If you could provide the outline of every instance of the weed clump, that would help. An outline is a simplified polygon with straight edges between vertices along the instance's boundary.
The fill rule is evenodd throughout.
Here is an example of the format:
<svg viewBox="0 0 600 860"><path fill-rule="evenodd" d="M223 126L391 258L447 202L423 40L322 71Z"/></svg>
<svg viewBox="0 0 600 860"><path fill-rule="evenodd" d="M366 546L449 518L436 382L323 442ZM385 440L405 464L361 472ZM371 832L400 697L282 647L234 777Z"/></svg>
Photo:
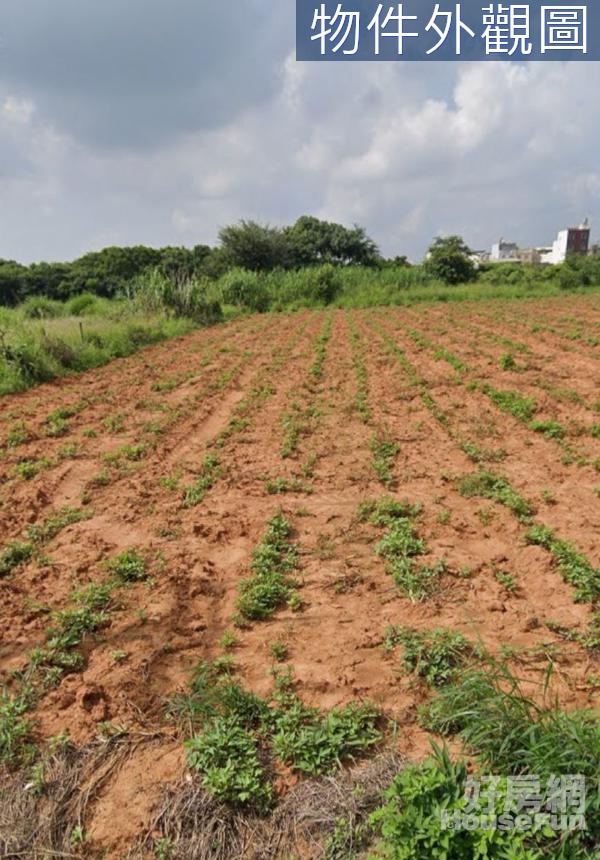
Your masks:
<svg viewBox="0 0 600 860"><path fill-rule="evenodd" d="M294 692L291 670L277 674L272 703L246 690L232 679L230 668L219 663L200 663L195 671L188 691L177 696L170 704L170 713L185 720L191 737L186 743L189 767L202 775L202 786L215 797L233 805L252 805L259 808L268 806L274 795L269 775L274 768L268 766L271 759L278 759L300 773L311 775L322 775L337 769L343 762L368 750L381 741L380 714L372 704L353 702L325 713L304 704Z"/></svg>
<svg viewBox="0 0 600 860"><path fill-rule="evenodd" d="M491 860L539 860L543 857L559 857L565 860L582 860L591 857L600 837L598 761L600 757L600 724L593 713L584 711L565 713L555 704L538 704L524 693L518 681L503 664L490 663L485 669L467 669L441 688L421 713L421 721L429 729L443 735L458 735L469 752L475 756L478 768L472 773L464 761L452 761L448 750L433 745L433 753L422 762L407 766L394 779L385 796L385 803L371 815L368 823L372 840L376 842L374 857L404 860L427 856L435 859L485 857ZM485 814L500 816L527 808L510 793L510 780L533 773L542 786L551 785L557 774L578 774L586 778L585 817L586 829L564 832L545 827L522 831L517 828L481 827L474 829L442 826L443 819L468 813L469 796L465 789L469 778L476 783L491 773L500 774L494 787L492 807ZM523 787L522 792L524 801L536 802L536 788Z"/></svg>
<svg viewBox="0 0 600 860"><path fill-rule="evenodd" d="M442 686L454 678L457 670L481 654L480 649L460 633L446 628L436 628L427 632L420 632L414 629L400 625L387 627L384 633L384 643L387 648L392 648L398 644L402 646L402 664L407 672L414 673L434 687Z"/></svg>

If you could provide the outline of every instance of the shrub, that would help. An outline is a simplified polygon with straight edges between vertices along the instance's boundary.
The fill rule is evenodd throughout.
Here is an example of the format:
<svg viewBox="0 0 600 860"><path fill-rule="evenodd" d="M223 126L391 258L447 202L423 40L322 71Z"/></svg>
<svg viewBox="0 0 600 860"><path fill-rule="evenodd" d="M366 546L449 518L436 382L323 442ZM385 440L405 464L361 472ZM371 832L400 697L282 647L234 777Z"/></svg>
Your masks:
<svg viewBox="0 0 600 860"><path fill-rule="evenodd" d="M133 288L133 304L147 313L169 313L177 317L186 317L201 325L214 324L222 319L222 309L220 303L209 295L209 282L205 279L196 278L174 280L162 274L157 269L143 275L137 280Z"/></svg>
<svg viewBox="0 0 600 860"><path fill-rule="evenodd" d="M398 860L416 860L421 857L436 860L472 860L478 858L489 860L536 860L540 856L525 848L526 835L516 830L506 832L496 829L481 829L471 830L442 827L443 816L464 811L465 804L464 791L468 773L465 763L451 761L448 751L434 746L433 754L418 764L409 764L395 778L385 794L385 803L370 816L369 824L381 837L371 857ZM506 797L506 777L495 795L497 814L502 814Z"/></svg>
<svg viewBox="0 0 600 860"><path fill-rule="evenodd" d="M23 316L27 319L43 319L56 318L64 315L65 310L64 305L60 302L53 300L41 295L34 295L27 298L20 307Z"/></svg>
<svg viewBox="0 0 600 860"><path fill-rule="evenodd" d="M84 292L74 296L66 302L65 307L67 314L74 316L81 316L95 313L99 306L99 302L98 297L93 294L88 292Z"/></svg>

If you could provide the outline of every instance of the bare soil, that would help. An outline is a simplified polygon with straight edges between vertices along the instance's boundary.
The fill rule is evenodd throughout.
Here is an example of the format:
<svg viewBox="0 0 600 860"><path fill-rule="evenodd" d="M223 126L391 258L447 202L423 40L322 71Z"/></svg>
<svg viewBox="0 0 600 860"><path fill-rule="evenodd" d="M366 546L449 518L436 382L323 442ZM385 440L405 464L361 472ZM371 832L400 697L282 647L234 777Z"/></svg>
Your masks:
<svg viewBox="0 0 600 860"><path fill-rule="evenodd" d="M152 554L153 580L123 588L107 626L85 642L84 668L66 674L32 709L36 743L65 732L80 749L94 750L100 724L110 722L133 740L100 771L80 768L68 810L78 809L86 839L85 857L122 858L150 833L167 787L187 779L182 741L164 713L168 698L185 687L194 664L223 654L219 639L232 625L239 580L248 573L251 556L270 516L280 507L293 523L301 555L301 611L281 610L269 620L235 632L239 642L233 653L237 676L249 688L266 697L272 688L270 642L285 641L302 699L324 708L368 698L398 722L393 748L402 758L417 759L428 751L429 738L416 721L416 708L430 693L380 646L385 625L402 623L423 630L441 626L457 629L496 655L506 654L534 690L552 661L553 688L565 708L599 705L598 663L578 642L565 640L546 626L549 621L582 633L590 619L590 607L577 603L546 550L524 543L525 526L499 503L459 495L455 481L476 468L457 443L458 435L506 452L503 461L493 465L536 509L536 516L598 564L600 545L600 439L579 430L599 420L600 348L591 342L600 327L598 299L578 297L545 302L496 302L348 312L324 311L251 317L156 346L103 368L1 400L0 446L17 424L26 430L27 441L3 449L0 464L0 548L65 505L85 510L86 518L63 529L34 558L0 580L0 681L11 689L13 673L27 666L31 650L43 644L50 614L66 606L74 589L103 580L106 559L131 546ZM360 502L387 493L423 505L417 528L428 544L428 559L445 559L447 569L438 591L425 601L412 603L393 584L375 550L380 531L356 518ZM541 411L565 424L585 462L565 462L561 447L498 409L470 378L535 397ZM198 506L182 508L181 494L210 452L219 457L221 472ZM373 468L369 440L379 431L398 443L390 488L382 487ZM449 419L446 428L437 421L383 339L393 337ZM356 409L357 386L349 324L356 326L362 345L371 418L365 423ZM291 458L282 456L283 416L294 407L313 410ZM409 336L407 326L460 357L469 368L462 376ZM329 312L334 322L320 380L310 375L316 341ZM301 476L309 492L268 493L268 478ZM48 435L48 415L60 407L76 407L58 435ZM14 471L23 461L44 462L37 475L27 480ZM493 574L499 569L510 572L518 587L508 594ZM502 371L497 358L512 351L521 369ZM142 444L140 458L109 454ZM284 795L297 779L283 773L279 789ZM555 394L567 387L581 396L575 403ZM511 351L498 337L521 342L527 350ZM563 336L576 325L588 341ZM15 791L14 773L3 775Z"/></svg>

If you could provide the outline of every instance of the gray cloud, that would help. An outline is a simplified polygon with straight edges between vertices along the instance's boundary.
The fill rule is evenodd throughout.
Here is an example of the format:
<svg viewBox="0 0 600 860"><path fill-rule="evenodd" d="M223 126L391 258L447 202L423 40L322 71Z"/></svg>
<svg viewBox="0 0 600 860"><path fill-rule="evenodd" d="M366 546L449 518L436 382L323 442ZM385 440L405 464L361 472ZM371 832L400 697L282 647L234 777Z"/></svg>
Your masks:
<svg viewBox="0 0 600 860"><path fill-rule="evenodd" d="M155 147L182 131L213 127L231 118L236 111L269 98L277 85L276 69L289 49L293 21L289 4L249 0L227 4L216 0L25 0L4 0L0 17L1 47L0 76L10 87L33 94L40 112L62 129L94 146Z"/></svg>
<svg viewBox="0 0 600 860"><path fill-rule="evenodd" d="M596 97L600 78L599 64L385 64L297 64L293 58L293 5L272 0L246 0L235 5L195 0L128 0L127 4L84 0L5 0L0 18L0 189L3 204L0 210L1 257L61 259L111 243L184 244L215 241L219 226L243 217L278 223L288 223L304 212L365 225L386 253L419 256L438 231L461 232L473 246L486 247L500 235L525 243L548 243L558 228L587 214L600 233L600 173L595 164L600 115Z"/></svg>

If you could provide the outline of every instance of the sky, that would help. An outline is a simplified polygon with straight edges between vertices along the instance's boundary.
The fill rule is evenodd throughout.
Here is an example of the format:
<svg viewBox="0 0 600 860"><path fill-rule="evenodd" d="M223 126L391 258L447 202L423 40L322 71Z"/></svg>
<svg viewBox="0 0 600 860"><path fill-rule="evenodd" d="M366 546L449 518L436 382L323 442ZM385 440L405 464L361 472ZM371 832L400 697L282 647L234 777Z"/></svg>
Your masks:
<svg viewBox="0 0 600 860"><path fill-rule="evenodd" d="M295 59L294 0L74 0L3 0L0 10L0 258L23 261L64 260L113 244L180 245L215 244L220 227L244 218L281 226L304 214L364 226L385 254L420 259L434 235L459 232L473 249L488 248L501 237L525 246L550 244L559 229L590 217L593 239L600 240L600 163L597 158L600 128L600 63L298 63Z"/></svg>

